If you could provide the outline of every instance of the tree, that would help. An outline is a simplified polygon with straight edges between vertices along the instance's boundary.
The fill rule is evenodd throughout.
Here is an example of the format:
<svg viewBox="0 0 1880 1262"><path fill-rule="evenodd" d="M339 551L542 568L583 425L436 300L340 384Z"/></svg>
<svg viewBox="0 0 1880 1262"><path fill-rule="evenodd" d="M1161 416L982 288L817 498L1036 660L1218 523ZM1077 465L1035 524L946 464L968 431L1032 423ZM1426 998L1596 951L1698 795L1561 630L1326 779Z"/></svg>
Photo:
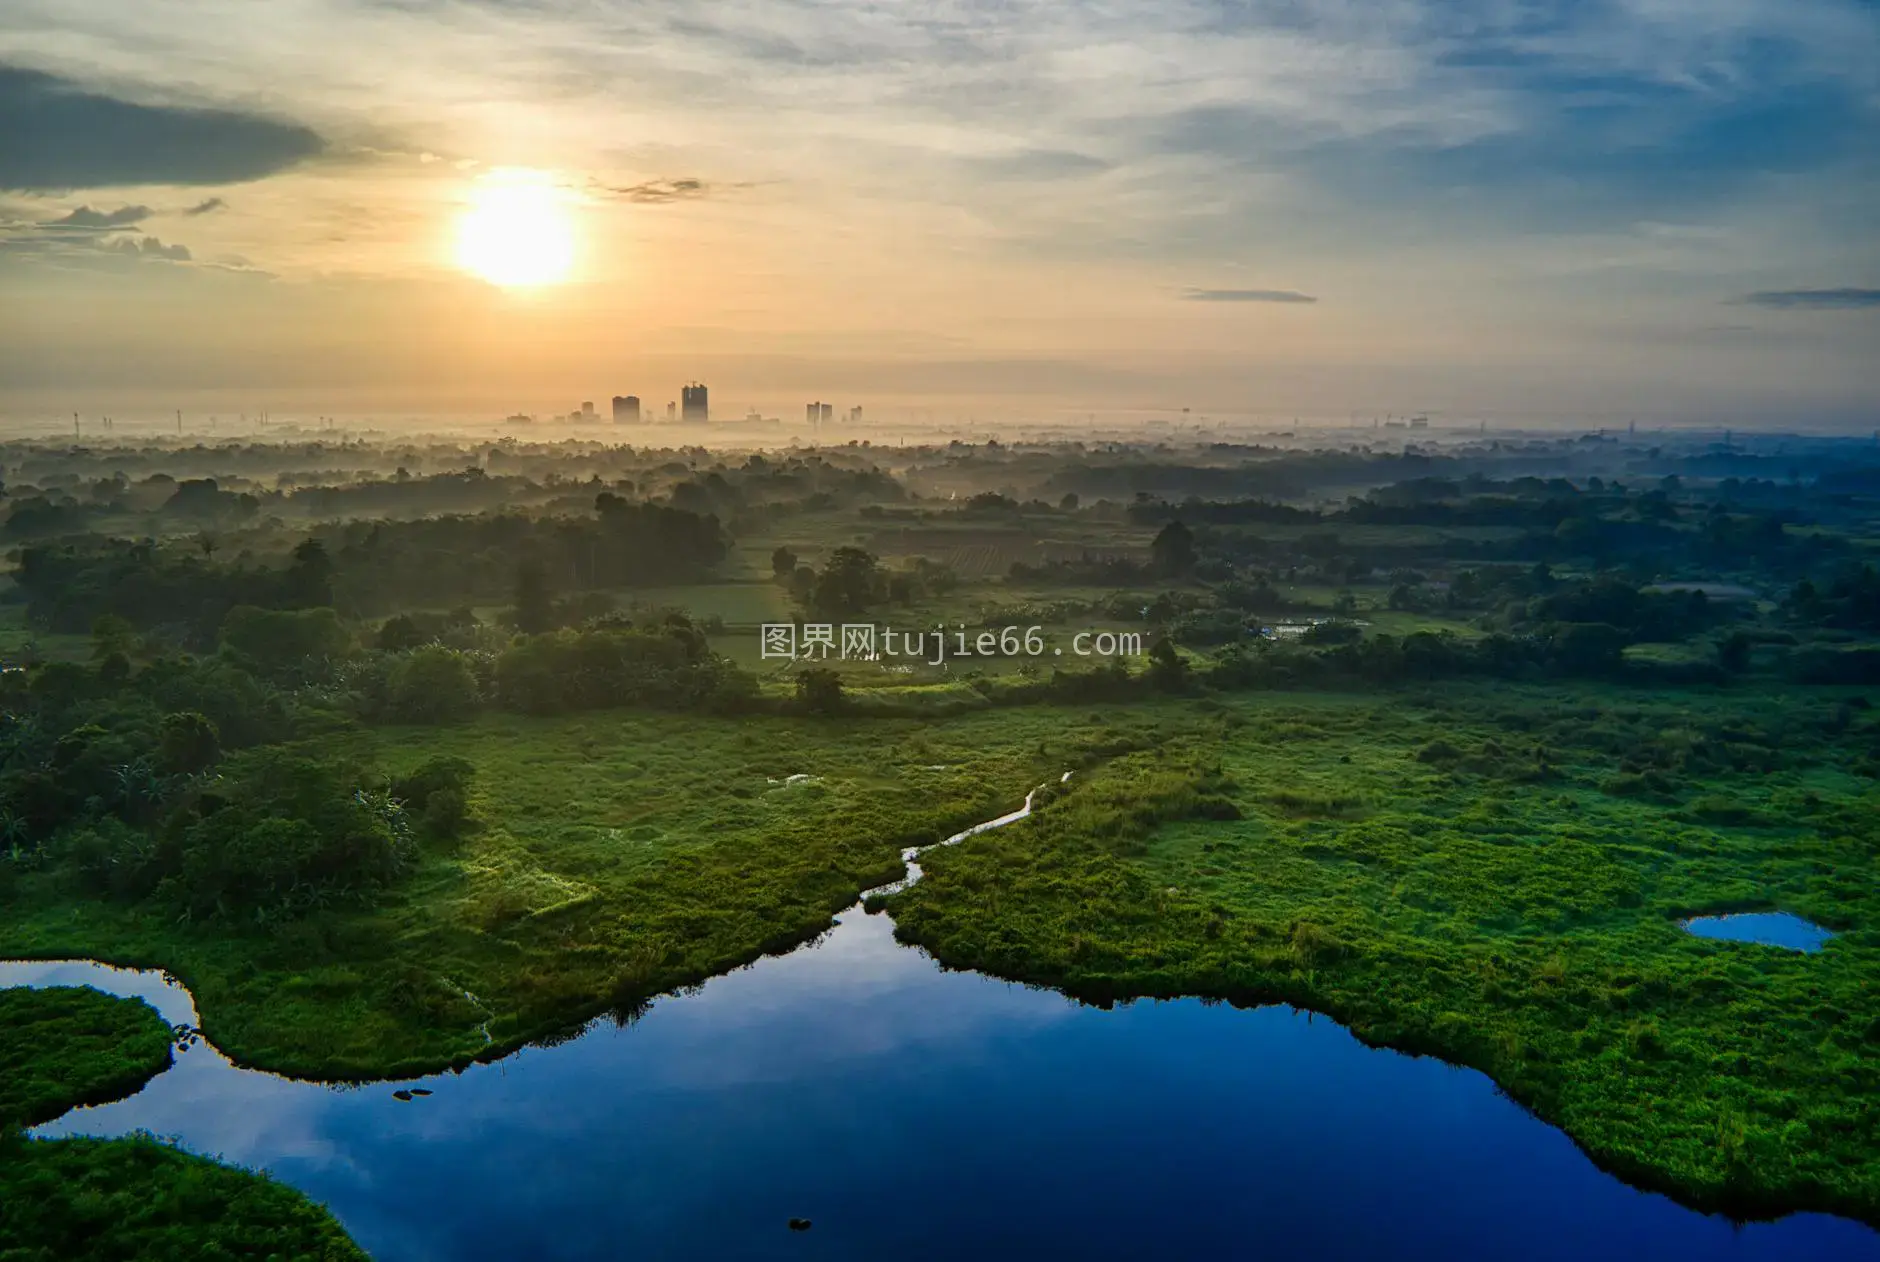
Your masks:
<svg viewBox="0 0 1880 1262"><path fill-rule="evenodd" d="M213 765L220 755L220 736L216 725L204 715L195 711L177 711L164 716L159 729L158 757L160 769L171 774L196 774Z"/></svg>
<svg viewBox="0 0 1880 1262"><path fill-rule="evenodd" d="M814 612L827 617L843 617L862 613L881 598L883 586L876 557L863 549L845 545L834 550L817 576L810 603Z"/></svg>
<svg viewBox="0 0 1880 1262"><path fill-rule="evenodd" d="M126 619L116 614L100 614L92 623L92 656L94 660L101 660L116 654L128 655L134 648L136 640L135 627Z"/></svg>
<svg viewBox="0 0 1880 1262"><path fill-rule="evenodd" d="M293 559L286 573L286 603L289 607L302 608L329 606L333 603L332 581L334 565L323 544L317 539L309 537L293 549Z"/></svg>
<svg viewBox="0 0 1880 1262"><path fill-rule="evenodd" d="M1733 632L1719 644L1717 650L1718 664L1723 670L1732 674L1740 674L1750 667L1752 643L1748 635L1739 629Z"/></svg>
<svg viewBox="0 0 1880 1262"><path fill-rule="evenodd" d="M799 673L796 679L796 692L799 703L809 712L817 714L832 714L841 709L844 703L843 687L840 675L834 671L824 668L812 668Z"/></svg>
<svg viewBox="0 0 1880 1262"><path fill-rule="evenodd" d="M1158 640L1150 651L1149 678L1157 689L1167 692L1179 692L1185 689L1188 681L1188 669L1187 664L1176 649L1171 639L1165 637Z"/></svg>
<svg viewBox="0 0 1880 1262"><path fill-rule="evenodd" d="M517 629L527 634L539 634L553 629L555 624L553 599L549 587L545 568L539 559L529 558L519 563L516 574L514 620Z"/></svg>
<svg viewBox="0 0 1880 1262"><path fill-rule="evenodd" d="M426 638L418 626L416 620L407 614L400 614L386 620L379 628L376 638L376 644L379 649L390 652L400 652L415 648L426 642Z"/></svg>
<svg viewBox="0 0 1880 1262"><path fill-rule="evenodd" d="M347 657L353 649L352 637L330 607L283 610L238 606L227 613L220 630L220 641L242 666L258 675L279 682L301 682L326 675L332 663Z"/></svg>
<svg viewBox="0 0 1880 1262"><path fill-rule="evenodd" d="M1158 573L1167 576L1184 576L1193 569L1196 559L1193 533L1180 520L1171 520L1157 535L1151 545L1153 564Z"/></svg>
<svg viewBox="0 0 1880 1262"><path fill-rule="evenodd" d="M231 610L221 625L220 642L255 672L271 678L286 679L321 673L329 662L345 657L352 650L352 637L331 608L319 607L294 610L278 610L239 606Z"/></svg>
<svg viewBox="0 0 1880 1262"><path fill-rule="evenodd" d="M774 579L787 580L793 577L796 571L798 560L797 555L786 546L780 546L772 552L771 561Z"/></svg>

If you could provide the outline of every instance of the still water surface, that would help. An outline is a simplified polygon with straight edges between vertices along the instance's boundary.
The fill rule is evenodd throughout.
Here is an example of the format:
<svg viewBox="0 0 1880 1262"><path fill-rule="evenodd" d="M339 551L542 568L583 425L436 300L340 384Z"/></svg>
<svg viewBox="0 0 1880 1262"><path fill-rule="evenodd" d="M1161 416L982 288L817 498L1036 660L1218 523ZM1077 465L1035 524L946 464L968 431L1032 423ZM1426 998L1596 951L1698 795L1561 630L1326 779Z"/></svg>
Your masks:
<svg viewBox="0 0 1880 1262"><path fill-rule="evenodd" d="M1817 952L1835 934L1802 918L1786 912L1761 912L1724 914L1696 917L1681 922L1683 928L1695 935L1709 938L1774 946L1805 952Z"/></svg>
<svg viewBox="0 0 1880 1262"><path fill-rule="evenodd" d="M71 1113L37 1133L117 1135L140 1129L178 1138L189 1149L264 1168L326 1203L378 1262L587 1262L594 1259L944 1259L1403 1258L1880 1260L1880 1232L1819 1214L1739 1227L1635 1190L1595 1168L1562 1133L1528 1116L1479 1073L1363 1046L1335 1023L1280 1007L1246 1011L1189 1000L1091 1010L1057 995L940 968L923 953L894 943L891 920L855 908L819 942L661 1000L628 1029L601 1022L574 1040L452 1075L338 1090L233 1068L212 1046L193 1045L135 1098ZM0 964L0 985L77 983L150 998L172 1022L194 1024L188 993L156 976L79 963ZM433 1093L401 1101L393 1091L417 1087ZM804 1234L785 1227L797 1215L814 1223Z"/></svg>

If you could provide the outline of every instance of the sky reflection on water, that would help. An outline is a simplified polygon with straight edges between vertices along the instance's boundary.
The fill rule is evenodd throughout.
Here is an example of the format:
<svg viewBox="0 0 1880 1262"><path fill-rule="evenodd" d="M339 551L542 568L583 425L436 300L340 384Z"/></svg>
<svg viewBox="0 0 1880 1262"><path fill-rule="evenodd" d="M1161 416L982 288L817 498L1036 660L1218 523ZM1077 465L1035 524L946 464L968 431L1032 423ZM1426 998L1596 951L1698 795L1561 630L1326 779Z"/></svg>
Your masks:
<svg viewBox="0 0 1880 1262"><path fill-rule="evenodd" d="M327 1202L379 1262L635 1259L852 1259L1262 1257L1880 1259L1880 1235L1852 1222L1811 1214L1739 1228L1632 1189L1596 1169L1561 1133L1528 1116L1477 1073L1365 1047L1332 1022L1277 1007L1248 1012L1192 1000L1097 1010L970 973L950 973L892 940L890 920L851 909L823 941L660 1001L628 1029L601 1022L578 1039L452 1075L339 1090L233 1069L212 1047L196 1046L135 1098L70 1114L40 1134L118 1134L141 1128L181 1139L190 1149L265 1168ZM84 966L0 965L0 984L78 981ZM391 1092L415 1084L435 1093L403 1103ZM792 1215L814 1220L807 1234L786 1230Z"/></svg>

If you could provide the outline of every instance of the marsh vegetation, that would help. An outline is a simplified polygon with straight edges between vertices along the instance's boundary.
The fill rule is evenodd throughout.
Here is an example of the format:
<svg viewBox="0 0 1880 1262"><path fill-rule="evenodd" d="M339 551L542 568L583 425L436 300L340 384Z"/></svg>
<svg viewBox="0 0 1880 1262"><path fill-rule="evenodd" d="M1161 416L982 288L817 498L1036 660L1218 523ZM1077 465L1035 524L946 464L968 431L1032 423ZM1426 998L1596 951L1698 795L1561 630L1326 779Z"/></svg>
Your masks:
<svg viewBox="0 0 1880 1262"><path fill-rule="evenodd" d="M25 1262L119 1262L126 1257L171 1262L199 1259L260 1259L290 1257L317 1262L363 1262L364 1257L327 1213L291 1189L257 1174L190 1155L147 1135L115 1140L26 1138L20 1128L51 1120L78 1105L103 1103L131 1093L170 1064L173 1033L152 1008L139 1001L109 997L92 988L0 989L0 1189L0 1256Z"/></svg>

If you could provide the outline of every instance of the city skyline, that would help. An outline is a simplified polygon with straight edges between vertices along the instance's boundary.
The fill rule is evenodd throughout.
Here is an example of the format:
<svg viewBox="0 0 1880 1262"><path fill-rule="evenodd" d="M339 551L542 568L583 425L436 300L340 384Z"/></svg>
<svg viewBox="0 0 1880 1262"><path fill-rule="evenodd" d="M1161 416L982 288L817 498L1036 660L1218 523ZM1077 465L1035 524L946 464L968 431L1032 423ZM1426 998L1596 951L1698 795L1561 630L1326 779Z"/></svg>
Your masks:
<svg viewBox="0 0 1880 1262"><path fill-rule="evenodd" d="M0 19L0 415L225 410L262 397L282 412L494 412L564 393L567 381L709 379L726 399L866 397L873 407L1020 414L1112 408L1332 416L1411 409L1535 421L1872 427L1880 385L1880 246L1868 220L1880 186L1880 14L1854 0L1742 0L1723 9L1650 0L1595 7L1352 3L1308 12L1272 5L743 6L702 21L676 6L327 1L226 15L221 4L72 6L19 0Z"/></svg>

